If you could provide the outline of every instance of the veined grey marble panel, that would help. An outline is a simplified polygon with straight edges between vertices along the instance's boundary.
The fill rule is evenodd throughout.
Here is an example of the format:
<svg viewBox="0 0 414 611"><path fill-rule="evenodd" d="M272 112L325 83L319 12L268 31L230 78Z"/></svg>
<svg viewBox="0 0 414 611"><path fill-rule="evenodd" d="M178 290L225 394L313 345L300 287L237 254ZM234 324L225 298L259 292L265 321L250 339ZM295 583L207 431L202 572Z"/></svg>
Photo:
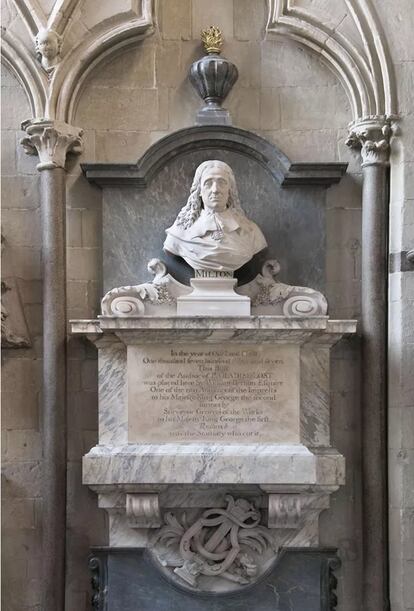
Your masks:
<svg viewBox="0 0 414 611"><path fill-rule="evenodd" d="M300 359L301 363L301 442L310 447L323 446L328 447L330 443L329 419L330 411L330 391L329 378L330 356L330 347L325 345L317 347L310 345L302 347Z"/></svg>
<svg viewBox="0 0 414 611"><path fill-rule="evenodd" d="M99 342L99 356L98 360L99 370L99 443L103 444L114 445L118 443L127 443L128 438L127 391L126 379L127 365L127 356L124 343L111 339Z"/></svg>
<svg viewBox="0 0 414 611"><path fill-rule="evenodd" d="M94 611L184 611L336 611L336 578L333 572L340 567L334 549L297 549L284 552L278 561L262 580L235 593L227 594L193 594L171 582L159 572L146 552L141 549L125 549L98 548L93 550L90 565L93 575Z"/></svg>
<svg viewBox="0 0 414 611"><path fill-rule="evenodd" d="M229 164L234 170L243 206L248 216L260 226L264 233L269 247L235 273L242 285L255 277L266 259L276 258L281 264L280 281L299 286L309 286L323 292L325 271L325 191L317 186L299 186L292 189L283 189L272 173L256 160L238 152L208 147L204 149L188 152L167 161L162 170L154 176L146 188L138 188L125 185L104 187L103 204L103 264L105 292L115 287L141 283L150 278L147 268L148 261L153 257L163 258L175 279L188 284L193 271L182 261L164 254L162 248L165 237L165 229L171 225L187 199L195 169L202 162L208 159L219 159Z"/></svg>

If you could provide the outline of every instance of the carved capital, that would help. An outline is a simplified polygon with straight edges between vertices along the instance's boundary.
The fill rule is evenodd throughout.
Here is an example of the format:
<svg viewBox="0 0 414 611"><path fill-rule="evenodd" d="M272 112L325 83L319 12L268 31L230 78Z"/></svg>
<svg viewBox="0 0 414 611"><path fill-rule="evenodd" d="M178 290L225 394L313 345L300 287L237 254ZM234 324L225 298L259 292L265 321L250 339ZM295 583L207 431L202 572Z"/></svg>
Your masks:
<svg viewBox="0 0 414 611"><path fill-rule="evenodd" d="M126 494L126 514L128 521L128 525L132 528L158 528L161 526L162 522L159 504L159 499L158 494Z"/></svg>
<svg viewBox="0 0 414 611"><path fill-rule="evenodd" d="M46 169L65 168L66 156L68 153L79 154L83 151L83 145L82 138L83 130L65 123L42 118L24 121L21 128L26 132L27 136L22 138L20 142L25 150L26 154L35 155L39 155L40 163L36 166L39 171Z"/></svg>
<svg viewBox="0 0 414 611"><path fill-rule="evenodd" d="M349 136L346 142L347 146L360 151L362 159L362 167L373 165L386 165L389 163L390 145L390 138L392 133L391 122L391 118L384 116L370 116L354 122L350 125Z"/></svg>

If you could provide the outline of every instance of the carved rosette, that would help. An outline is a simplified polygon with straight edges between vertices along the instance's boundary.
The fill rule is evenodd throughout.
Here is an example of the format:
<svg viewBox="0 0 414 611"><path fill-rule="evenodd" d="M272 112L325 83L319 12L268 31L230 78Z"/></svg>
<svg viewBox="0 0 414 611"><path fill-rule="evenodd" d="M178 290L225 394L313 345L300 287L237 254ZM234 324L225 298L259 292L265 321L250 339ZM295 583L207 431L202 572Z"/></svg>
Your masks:
<svg viewBox="0 0 414 611"><path fill-rule="evenodd" d="M384 116L371 116L355 122L350 125L349 136L346 142L347 146L360 151L362 159L362 167L373 165L388 165L389 161L390 147L390 140L392 132L391 123L391 119Z"/></svg>
<svg viewBox="0 0 414 611"><path fill-rule="evenodd" d="M22 129L26 132L27 136L22 138L20 142L24 149L27 155L39 155L40 163L36 166L39 171L47 169L61 168L65 168L66 157L68 153L79 154L83 151L83 143L82 138L83 130L62 122L42 118L40 119L27 120L22 123Z"/></svg>

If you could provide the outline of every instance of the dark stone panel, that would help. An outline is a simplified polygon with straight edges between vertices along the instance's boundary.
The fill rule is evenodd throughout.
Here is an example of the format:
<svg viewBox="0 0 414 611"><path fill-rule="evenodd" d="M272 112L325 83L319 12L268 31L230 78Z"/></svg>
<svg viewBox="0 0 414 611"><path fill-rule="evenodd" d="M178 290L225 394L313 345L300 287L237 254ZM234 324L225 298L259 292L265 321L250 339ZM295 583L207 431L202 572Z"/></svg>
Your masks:
<svg viewBox="0 0 414 611"><path fill-rule="evenodd" d="M336 607L336 579L334 572L340 565L333 549L304 549L286 550L281 556L278 561L260 581L235 593L221 595L191 593L169 580L157 569L146 550L122 548L94 548L90 565L93 575L93 588L92 609L98 611L334 611Z"/></svg>
<svg viewBox="0 0 414 611"><path fill-rule="evenodd" d="M299 186L284 190L271 171L256 159L232 150L203 148L167 159L164 166L149 183L145 189L129 186L104 187L103 210L103 264L105 292L117 286L143 283L152 278L145 267L152 257L163 258L175 279L188 284L193 271L186 264L163 253L162 248L165 237L165 229L173 223L181 207L186 203L195 170L200 163L208 159L220 159L229 164L234 170L242 204L246 214L260 226L270 247L236 273L240 284L250 281L261 269L261 265L266 258L277 258L281 265L280 280L299 286L308 286L324 292L325 261L325 191L317 186Z"/></svg>

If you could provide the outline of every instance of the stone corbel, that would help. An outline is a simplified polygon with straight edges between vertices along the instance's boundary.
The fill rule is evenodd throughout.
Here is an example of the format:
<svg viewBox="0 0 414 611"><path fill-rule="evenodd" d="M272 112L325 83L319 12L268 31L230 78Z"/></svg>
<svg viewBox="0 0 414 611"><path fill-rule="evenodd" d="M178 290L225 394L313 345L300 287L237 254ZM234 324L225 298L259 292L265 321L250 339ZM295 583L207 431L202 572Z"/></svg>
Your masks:
<svg viewBox="0 0 414 611"><path fill-rule="evenodd" d="M27 155L39 155L40 163L36 166L39 171L47 169L61 168L65 168L66 156L68 153L79 154L83 151L83 143L82 138L83 130L62 122L42 118L24 121L21 127L26 132L27 136L20 141Z"/></svg>
<svg viewBox="0 0 414 611"><path fill-rule="evenodd" d="M299 531L307 524L311 522L311 516L316 517L325 509L329 508L329 494L278 493L269 491L268 496L268 528L273 529L287 530L287 529Z"/></svg>
<svg viewBox="0 0 414 611"><path fill-rule="evenodd" d="M157 493L153 494L126 494L126 514L129 527L134 528L159 528L162 524L162 520L159 503L159 497Z"/></svg>
<svg viewBox="0 0 414 611"><path fill-rule="evenodd" d="M297 494L269 494L268 499L268 527L274 529L296 529L300 526L302 518L302 504L301 495Z"/></svg>
<svg viewBox="0 0 414 611"><path fill-rule="evenodd" d="M362 159L362 167L370 165L388 165L390 149L390 139L392 132L391 121L390 117L374 115L361 119L350 124L349 132L349 136L346 142L347 146L360 151Z"/></svg>

